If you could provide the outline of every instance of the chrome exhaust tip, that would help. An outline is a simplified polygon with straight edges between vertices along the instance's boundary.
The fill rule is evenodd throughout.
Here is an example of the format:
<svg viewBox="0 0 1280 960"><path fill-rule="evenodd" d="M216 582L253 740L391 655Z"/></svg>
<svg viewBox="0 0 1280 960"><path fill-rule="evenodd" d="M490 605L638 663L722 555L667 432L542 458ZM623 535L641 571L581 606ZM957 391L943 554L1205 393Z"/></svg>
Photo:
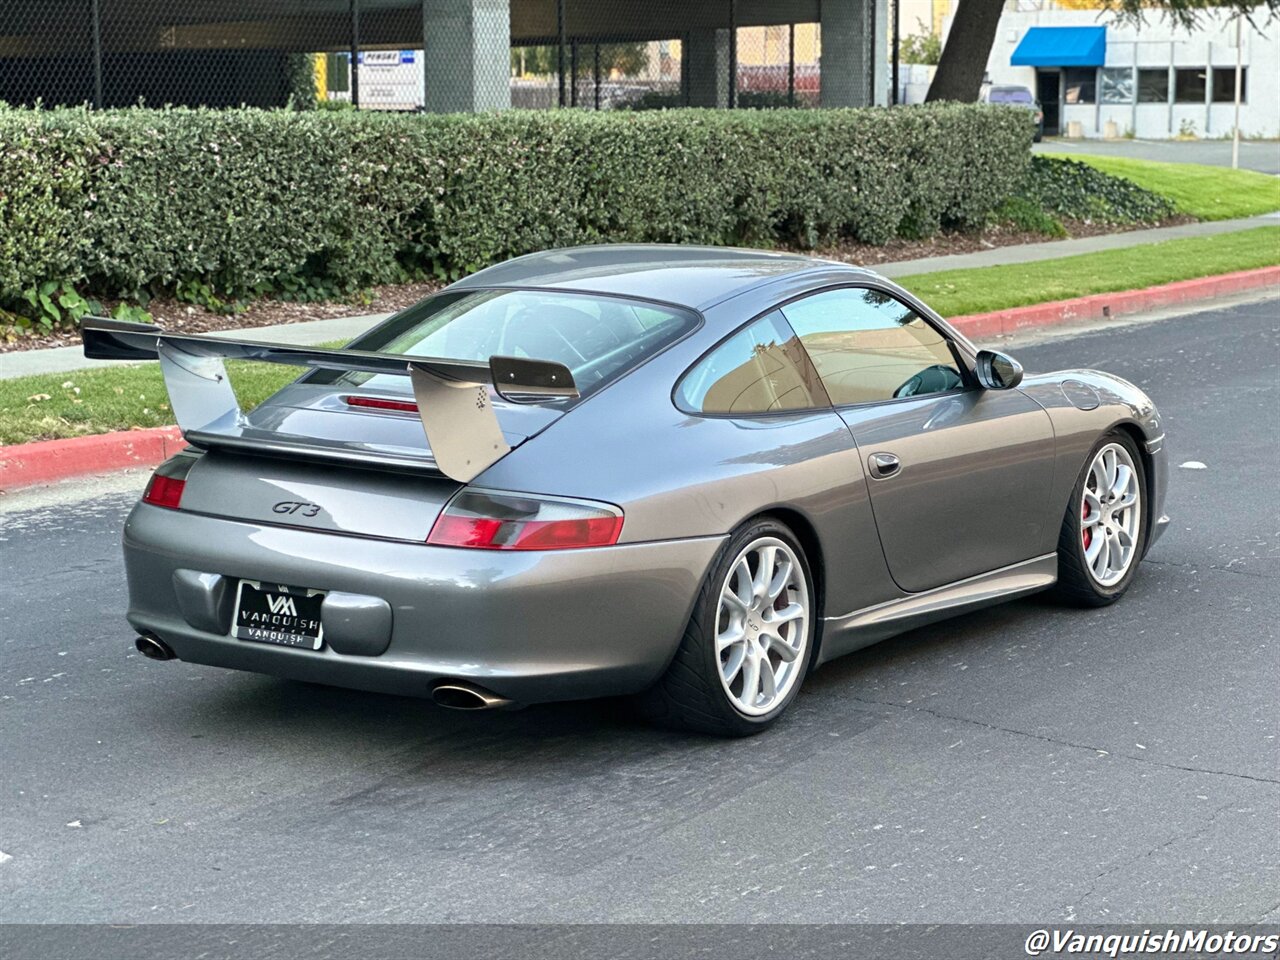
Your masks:
<svg viewBox="0 0 1280 960"><path fill-rule="evenodd" d="M451 709L473 711L499 709L513 706L512 701L472 684L460 681L451 681L436 685L431 691L432 699L437 705Z"/></svg>
<svg viewBox="0 0 1280 960"><path fill-rule="evenodd" d="M147 634L137 636L135 646L139 653L148 658L159 661L164 661L174 659L175 655L172 649L157 637Z"/></svg>

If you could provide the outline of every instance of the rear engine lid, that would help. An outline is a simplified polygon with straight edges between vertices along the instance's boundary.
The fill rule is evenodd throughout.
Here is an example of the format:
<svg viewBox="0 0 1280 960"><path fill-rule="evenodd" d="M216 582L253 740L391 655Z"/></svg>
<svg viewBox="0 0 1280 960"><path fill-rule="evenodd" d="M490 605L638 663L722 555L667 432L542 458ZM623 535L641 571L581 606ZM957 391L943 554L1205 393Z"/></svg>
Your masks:
<svg viewBox="0 0 1280 960"><path fill-rule="evenodd" d="M290 527L358 536L425 542L440 511L462 484L442 476L395 472L319 462L308 462L213 449L201 456L187 475L180 507L183 511L267 525Z"/></svg>
<svg viewBox="0 0 1280 960"><path fill-rule="evenodd" d="M196 442L288 455L416 469L431 468L435 457L426 440L412 392L312 383L302 379L284 389L215 435L195 437ZM490 403L505 442L513 449L547 427L567 411L562 403L520 404L490 394Z"/></svg>

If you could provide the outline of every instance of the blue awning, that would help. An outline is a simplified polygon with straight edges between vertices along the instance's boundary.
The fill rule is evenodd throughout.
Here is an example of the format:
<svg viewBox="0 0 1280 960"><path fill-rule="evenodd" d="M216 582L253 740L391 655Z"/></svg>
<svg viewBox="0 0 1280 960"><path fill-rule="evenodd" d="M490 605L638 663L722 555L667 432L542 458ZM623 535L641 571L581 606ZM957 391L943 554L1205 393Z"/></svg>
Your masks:
<svg viewBox="0 0 1280 960"><path fill-rule="evenodd" d="M1105 58L1106 26L1071 26L1043 27L1037 26L1029 28L1011 56L1011 65L1052 67L1093 66L1103 66Z"/></svg>

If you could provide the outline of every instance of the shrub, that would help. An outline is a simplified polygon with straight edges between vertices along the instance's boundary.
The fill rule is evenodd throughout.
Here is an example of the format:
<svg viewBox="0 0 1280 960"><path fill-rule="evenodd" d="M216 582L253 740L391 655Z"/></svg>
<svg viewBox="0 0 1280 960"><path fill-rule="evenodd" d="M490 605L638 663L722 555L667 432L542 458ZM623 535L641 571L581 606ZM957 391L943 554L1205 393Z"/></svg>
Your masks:
<svg viewBox="0 0 1280 960"><path fill-rule="evenodd" d="M143 298L163 290L208 303L277 291L339 292L425 274L453 278L515 255L551 247L608 241L809 246L843 237L880 244L900 233L927 234L942 225L979 224L1018 187L1028 162L1031 125L1021 112L951 104L895 109L796 111L509 112L479 115L396 115L349 111L0 109L0 307L29 315L32 290Z"/></svg>
<svg viewBox="0 0 1280 960"><path fill-rule="evenodd" d="M1171 200L1123 178L1106 174L1085 163L1065 159L1034 156L1031 161L1024 184L1017 194L1034 204L1050 216L1111 224L1138 224L1157 223L1174 215L1177 211Z"/></svg>
<svg viewBox="0 0 1280 960"><path fill-rule="evenodd" d="M1024 231L1038 233L1048 237L1061 239L1068 235L1064 226L1058 218L1045 212L1040 205L1024 197L1016 196L1008 198L993 214L993 220L998 223L1005 223Z"/></svg>

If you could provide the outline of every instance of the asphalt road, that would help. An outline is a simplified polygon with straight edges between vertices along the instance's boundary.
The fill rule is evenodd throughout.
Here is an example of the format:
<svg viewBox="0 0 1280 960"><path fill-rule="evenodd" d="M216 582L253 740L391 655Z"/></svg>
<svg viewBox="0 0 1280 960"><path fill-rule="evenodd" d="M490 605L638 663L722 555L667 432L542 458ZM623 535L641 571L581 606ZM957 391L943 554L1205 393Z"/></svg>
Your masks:
<svg viewBox="0 0 1280 960"><path fill-rule="evenodd" d="M915 632L830 664L812 677L788 720L759 738L729 743L635 726L608 703L558 705L485 715L451 713L427 704L143 658L132 651L117 535L135 492L12 498L4 509L0 666L0 920L69 922L292 921L1116 922L1239 923L1280 919L1280 696L1280 519L1277 500L1280 300L1018 346L1029 369L1093 365L1125 375L1151 392L1166 414L1174 470L1168 507L1175 520L1123 603L1085 613L1030 599Z"/></svg>
<svg viewBox="0 0 1280 960"><path fill-rule="evenodd" d="M1232 144L1230 140L1203 140L1187 141L1165 140L1070 140L1054 138L1032 146L1035 153L1046 152L1072 154L1091 154L1170 162L1178 162L1227 167L1231 166ZM1239 168L1280 176L1280 140L1247 140L1240 143Z"/></svg>

